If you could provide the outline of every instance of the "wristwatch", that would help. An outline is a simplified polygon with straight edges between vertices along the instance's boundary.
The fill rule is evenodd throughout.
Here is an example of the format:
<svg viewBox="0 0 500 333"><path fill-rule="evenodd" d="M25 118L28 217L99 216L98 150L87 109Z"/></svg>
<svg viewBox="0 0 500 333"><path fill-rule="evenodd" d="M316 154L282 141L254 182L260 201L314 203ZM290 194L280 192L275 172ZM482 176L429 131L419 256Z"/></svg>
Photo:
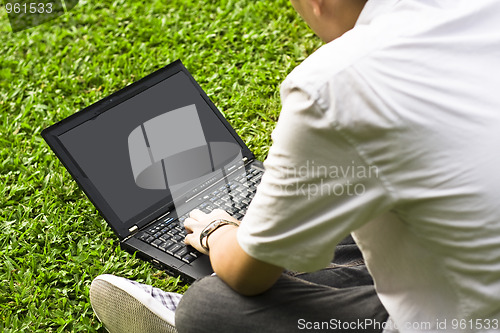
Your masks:
<svg viewBox="0 0 500 333"><path fill-rule="evenodd" d="M230 225L239 226L239 224L235 222L226 220L224 219L217 219L210 223L204 228L200 234L200 243L203 249L204 249L208 252L209 252L208 239L209 236L216 230L221 227L226 225Z"/></svg>

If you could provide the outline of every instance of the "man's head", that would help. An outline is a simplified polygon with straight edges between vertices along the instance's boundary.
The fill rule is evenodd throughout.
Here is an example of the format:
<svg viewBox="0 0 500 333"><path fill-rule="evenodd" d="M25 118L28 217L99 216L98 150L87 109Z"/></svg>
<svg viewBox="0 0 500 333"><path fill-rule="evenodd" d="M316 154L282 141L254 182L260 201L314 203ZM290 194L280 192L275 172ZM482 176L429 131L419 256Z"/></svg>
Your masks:
<svg viewBox="0 0 500 333"><path fill-rule="evenodd" d="M325 42L329 42L353 28L364 6L368 0L291 0L292 5L315 33Z"/></svg>

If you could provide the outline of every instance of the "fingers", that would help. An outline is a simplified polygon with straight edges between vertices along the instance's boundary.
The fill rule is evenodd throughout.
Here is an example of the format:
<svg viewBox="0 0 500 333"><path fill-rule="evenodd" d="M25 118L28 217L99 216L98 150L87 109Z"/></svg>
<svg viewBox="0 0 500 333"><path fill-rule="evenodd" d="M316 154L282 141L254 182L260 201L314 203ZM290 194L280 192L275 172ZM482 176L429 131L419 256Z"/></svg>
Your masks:
<svg viewBox="0 0 500 333"><path fill-rule="evenodd" d="M238 223L240 222L225 211L220 209L216 209L211 212L207 214L198 209L195 209L189 213L189 217L184 221L184 226L187 232L185 239L185 243L192 246L201 252L207 254L207 251L201 246L200 241L200 235L203 229L210 223L218 219L224 219Z"/></svg>
<svg viewBox="0 0 500 333"><path fill-rule="evenodd" d="M198 209L194 209L189 213L189 217L193 219L198 220L202 218L206 215L205 213Z"/></svg>
<svg viewBox="0 0 500 333"><path fill-rule="evenodd" d="M197 221L202 223L206 222L210 222L214 220L219 218L228 219L234 220L227 212L221 209L214 209L211 213L207 214L198 209L194 209L194 210L190 212L189 217L186 221L190 218Z"/></svg>
<svg viewBox="0 0 500 333"><path fill-rule="evenodd" d="M184 239L185 244L189 245L194 246L196 241L198 240L194 239L194 235L192 234L188 234L187 236L186 234L185 241Z"/></svg>
<svg viewBox="0 0 500 333"><path fill-rule="evenodd" d="M184 226L188 233L192 233L195 229L200 227L199 223L204 220L207 215L203 212L198 209L195 209L189 213L189 217L184 221Z"/></svg>
<svg viewBox="0 0 500 333"><path fill-rule="evenodd" d="M200 252L204 254L208 254L208 252L201 246L198 234L188 234L187 236L186 234L185 241L184 239L185 244L189 245L193 247Z"/></svg>
<svg viewBox="0 0 500 333"><path fill-rule="evenodd" d="M239 223L240 222L225 211L220 209L216 209L211 212L207 214L198 209L194 209L194 210L190 212L189 216L184 222L184 227L188 234L195 233L200 233L203 228L211 222L218 219L223 219Z"/></svg>
<svg viewBox="0 0 500 333"><path fill-rule="evenodd" d="M183 223L184 227L188 233L188 234L193 232L193 226L194 220L190 218L186 218Z"/></svg>

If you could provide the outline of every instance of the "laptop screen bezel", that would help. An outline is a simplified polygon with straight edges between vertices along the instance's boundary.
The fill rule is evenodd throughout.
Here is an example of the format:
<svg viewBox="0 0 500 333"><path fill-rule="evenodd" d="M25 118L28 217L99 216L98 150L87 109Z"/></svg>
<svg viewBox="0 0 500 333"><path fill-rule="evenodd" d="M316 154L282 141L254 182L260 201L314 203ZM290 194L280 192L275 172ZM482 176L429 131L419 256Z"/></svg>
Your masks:
<svg viewBox="0 0 500 333"><path fill-rule="evenodd" d="M129 85L47 128L42 131L42 136L47 143L95 207L121 239L127 238L135 226L139 229L153 220L167 212L175 209L171 195L165 200L160 203L153 204L148 211L144 211L125 221L121 220L112 208L79 166L59 138L63 134L111 109L153 86L180 72L184 73L210 108L234 138L241 148L242 157L253 161L254 155L196 81L180 60L176 61Z"/></svg>

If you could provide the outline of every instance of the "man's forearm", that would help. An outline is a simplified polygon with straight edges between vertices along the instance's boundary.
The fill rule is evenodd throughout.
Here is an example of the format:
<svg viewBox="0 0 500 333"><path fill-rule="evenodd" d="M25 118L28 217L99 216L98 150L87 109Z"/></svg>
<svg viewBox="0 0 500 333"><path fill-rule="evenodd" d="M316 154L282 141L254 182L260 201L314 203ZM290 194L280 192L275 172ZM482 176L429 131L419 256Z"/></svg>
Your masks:
<svg viewBox="0 0 500 333"><path fill-rule="evenodd" d="M240 246L237 240L237 227L229 225L220 228L211 234L208 240L208 244L210 249L210 259L215 273L233 289L241 294L249 296L259 294L267 290L274 284L281 274L284 269L255 259L247 254Z"/></svg>

